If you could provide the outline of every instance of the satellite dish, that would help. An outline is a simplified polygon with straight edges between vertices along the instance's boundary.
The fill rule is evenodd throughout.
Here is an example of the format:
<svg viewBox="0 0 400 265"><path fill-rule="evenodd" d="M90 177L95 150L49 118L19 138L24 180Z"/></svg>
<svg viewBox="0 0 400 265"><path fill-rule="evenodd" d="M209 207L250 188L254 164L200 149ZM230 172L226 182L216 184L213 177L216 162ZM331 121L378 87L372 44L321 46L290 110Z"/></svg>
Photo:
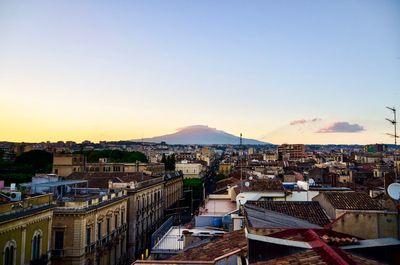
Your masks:
<svg viewBox="0 0 400 265"><path fill-rule="evenodd" d="M399 200L400 198L400 183L393 183L389 185L387 190L389 195L392 199Z"/></svg>
<svg viewBox="0 0 400 265"><path fill-rule="evenodd" d="M246 188L247 187L251 186L250 185L250 184L247 180L245 183Z"/></svg>
<svg viewBox="0 0 400 265"><path fill-rule="evenodd" d="M250 181L254 179L253 178L251 175L249 178Z"/></svg>

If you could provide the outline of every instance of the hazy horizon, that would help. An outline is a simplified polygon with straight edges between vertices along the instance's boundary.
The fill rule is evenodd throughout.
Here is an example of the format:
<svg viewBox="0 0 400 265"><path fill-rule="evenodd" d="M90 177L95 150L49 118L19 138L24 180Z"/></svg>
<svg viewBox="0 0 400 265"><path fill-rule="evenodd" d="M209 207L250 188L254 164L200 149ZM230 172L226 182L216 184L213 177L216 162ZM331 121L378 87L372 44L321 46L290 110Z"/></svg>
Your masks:
<svg viewBox="0 0 400 265"><path fill-rule="evenodd" d="M384 106L397 107L400 94L400 1L323 1L122 1L14 1L2 0L0 4L0 141L31 142L66 140L80 141L123 140L147 138L172 133L178 128L196 124L203 124L236 135L243 133L243 137L274 143L355 144L390 143L394 140L385 134L393 132L392 126L384 118L392 118L392 113Z"/></svg>

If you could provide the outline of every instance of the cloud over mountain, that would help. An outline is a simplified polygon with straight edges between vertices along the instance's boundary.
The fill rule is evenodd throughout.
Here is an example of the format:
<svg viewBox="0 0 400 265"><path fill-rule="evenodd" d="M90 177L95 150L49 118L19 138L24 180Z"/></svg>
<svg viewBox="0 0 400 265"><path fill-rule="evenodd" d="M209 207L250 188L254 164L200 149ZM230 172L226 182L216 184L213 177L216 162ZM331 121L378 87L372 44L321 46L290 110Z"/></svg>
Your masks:
<svg viewBox="0 0 400 265"><path fill-rule="evenodd" d="M365 130L364 127L358 124L351 124L348 122L334 122L324 127L319 129L316 133L351 133L360 132Z"/></svg>

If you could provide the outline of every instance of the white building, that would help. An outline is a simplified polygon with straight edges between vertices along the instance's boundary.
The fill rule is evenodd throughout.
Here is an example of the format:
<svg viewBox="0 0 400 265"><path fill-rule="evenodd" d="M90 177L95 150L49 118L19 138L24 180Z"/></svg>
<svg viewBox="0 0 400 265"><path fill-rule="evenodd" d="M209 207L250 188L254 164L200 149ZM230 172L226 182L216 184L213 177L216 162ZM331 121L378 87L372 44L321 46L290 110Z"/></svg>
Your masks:
<svg viewBox="0 0 400 265"><path fill-rule="evenodd" d="M198 178L202 177L203 166L199 163L190 163L186 160L182 160L181 162L175 164L175 170L178 171L182 171L184 178Z"/></svg>

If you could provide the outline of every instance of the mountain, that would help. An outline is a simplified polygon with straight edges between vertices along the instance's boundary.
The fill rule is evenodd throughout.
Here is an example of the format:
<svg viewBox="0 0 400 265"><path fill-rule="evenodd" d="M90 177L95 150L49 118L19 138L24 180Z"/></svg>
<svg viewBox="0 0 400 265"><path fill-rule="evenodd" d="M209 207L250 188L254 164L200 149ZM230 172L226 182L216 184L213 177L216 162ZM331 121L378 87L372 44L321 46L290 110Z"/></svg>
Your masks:
<svg viewBox="0 0 400 265"><path fill-rule="evenodd" d="M217 144L239 144L239 137L214 128L209 127L205 125L194 125L178 129L175 133L149 138L142 139L139 141L149 142L153 142L157 143L161 142L165 142L168 144L200 144L204 145ZM270 144L268 143L252 139L243 138L242 140L243 144L251 145L255 145Z"/></svg>

